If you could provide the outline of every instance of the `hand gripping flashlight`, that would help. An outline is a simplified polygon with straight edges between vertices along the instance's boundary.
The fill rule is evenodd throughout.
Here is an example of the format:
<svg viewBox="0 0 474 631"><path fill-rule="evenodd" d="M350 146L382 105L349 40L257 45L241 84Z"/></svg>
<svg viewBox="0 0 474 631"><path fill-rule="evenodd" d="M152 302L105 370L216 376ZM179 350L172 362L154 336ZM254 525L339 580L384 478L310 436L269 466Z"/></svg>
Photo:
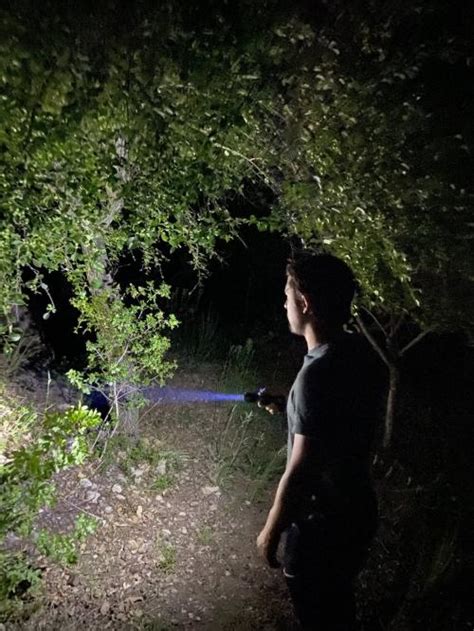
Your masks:
<svg viewBox="0 0 474 631"><path fill-rule="evenodd" d="M283 395L276 395L266 392L266 388L261 388L255 392L246 392L244 395L244 401L250 403L257 403L261 407L267 407L273 405L276 407L279 412L283 412L285 410L286 402L286 397Z"/></svg>

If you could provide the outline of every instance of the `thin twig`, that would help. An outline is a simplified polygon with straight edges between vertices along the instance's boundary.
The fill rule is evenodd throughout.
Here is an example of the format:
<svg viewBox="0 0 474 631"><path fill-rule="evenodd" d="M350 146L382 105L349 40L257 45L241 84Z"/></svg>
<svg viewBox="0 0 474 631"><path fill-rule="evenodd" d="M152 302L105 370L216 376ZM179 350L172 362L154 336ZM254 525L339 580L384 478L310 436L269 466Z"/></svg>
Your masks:
<svg viewBox="0 0 474 631"><path fill-rule="evenodd" d="M127 353L129 349L129 344L127 343L122 353L119 358L115 362L118 367L122 361Z"/></svg>
<svg viewBox="0 0 474 631"><path fill-rule="evenodd" d="M261 175L266 183L269 179L269 175L259 167L255 163L255 158L249 158L243 154L229 147L217 142L214 142L213 145L236 156L241 158L250 164L255 171Z"/></svg>
<svg viewBox="0 0 474 631"><path fill-rule="evenodd" d="M433 331L433 327L431 327L423 331L406 345L400 352L401 357L405 352L411 348L419 342L429 333Z"/></svg>
<svg viewBox="0 0 474 631"><path fill-rule="evenodd" d="M382 332L386 339L388 336L386 330L377 318L373 313L372 311L365 307L361 307L372 319Z"/></svg>
<svg viewBox="0 0 474 631"><path fill-rule="evenodd" d="M158 402L153 403L153 405L146 409L140 417L140 422L143 422L143 419L148 415L155 410L155 408L159 406L160 405L160 401L156 401Z"/></svg>
<svg viewBox="0 0 474 631"><path fill-rule="evenodd" d="M403 312L401 315L395 323L391 328L391 332L390 337L393 338L401 326L405 318L405 314ZM392 318L392 323L394 319Z"/></svg>
<svg viewBox="0 0 474 631"><path fill-rule="evenodd" d="M359 315L356 319L362 331L372 346L376 351L382 359L389 369L391 365L388 358L371 333L370 333L360 317Z"/></svg>
<svg viewBox="0 0 474 631"><path fill-rule="evenodd" d="M56 311L56 305L52 296L49 290L49 288L47 284L43 282L43 275L31 265L27 263L27 266L36 276L41 281L40 284L41 289L44 291L48 298L52 306L54 311Z"/></svg>
<svg viewBox="0 0 474 631"><path fill-rule="evenodd" d="M64 501L69 505L86 514L87 514L92 517L103 522L104 520L103 518L85 509L71 501L65 498L64 497Z"/></svg>

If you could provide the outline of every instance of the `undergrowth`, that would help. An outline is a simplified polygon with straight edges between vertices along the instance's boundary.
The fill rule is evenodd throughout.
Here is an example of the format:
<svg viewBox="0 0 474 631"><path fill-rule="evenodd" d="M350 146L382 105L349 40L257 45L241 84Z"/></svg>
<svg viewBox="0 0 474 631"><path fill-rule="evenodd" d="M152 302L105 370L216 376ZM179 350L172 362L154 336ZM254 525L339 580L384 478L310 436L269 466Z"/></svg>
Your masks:
<svg viewBox="0 0 474 631"><path fill-rule="evenodd" d="M104 471L113 465L118 466L131 480L137 472L143 471L142 476L146 478L150 489L161 493L172 487L175 483L177 474L181 469L187 457L184 453L165 448L160 440L149 437L142 437L135 439L123 434L117 434L109 438L100 456L101 467Z"/></svg>
<svg viewBox="0 0 474 631"><path fill-rule="evenodd" d="M76 549L77 543L84 540L97 525L94 519L85 515L78 516L73 532L68 533L56 533L37 527L37 518L41 508L54 505L56 494L54 474L69 467L82 464L89 455L89 445L85 434L101 421L97 413L83 406L72 407L61 413L50 409L38 412L26 406L15 404L14 398L10 398L7 406L2 408L2 449L0 461L0 618L4 619L21 611L25 595L40 583L40 573L35 564L35 555L40 554L49 556L60 563L74 563L77 558ZM13 546L9 544L12 540L17 543Z"/></svg>

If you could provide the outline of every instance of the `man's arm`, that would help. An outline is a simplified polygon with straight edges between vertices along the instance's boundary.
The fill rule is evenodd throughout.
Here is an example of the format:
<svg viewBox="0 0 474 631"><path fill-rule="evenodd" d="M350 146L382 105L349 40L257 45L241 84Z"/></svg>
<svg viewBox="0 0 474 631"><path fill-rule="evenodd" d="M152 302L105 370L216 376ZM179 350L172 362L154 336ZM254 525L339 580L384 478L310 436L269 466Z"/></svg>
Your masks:
<svg viewBox="0 0 474 631"><path fill-rule="evenodd" d="M305 486L308 480L308 472L314 468L316 456L314 439L308 437L301 434L295 434L291 457L286 469L279 482L272 508L269 513L264 527L257 539L257 546L260 553L267 561L271 567L278 567L278 562L276 558L276 554L281 534L292 522L298 513L305 490Z"/></svg>

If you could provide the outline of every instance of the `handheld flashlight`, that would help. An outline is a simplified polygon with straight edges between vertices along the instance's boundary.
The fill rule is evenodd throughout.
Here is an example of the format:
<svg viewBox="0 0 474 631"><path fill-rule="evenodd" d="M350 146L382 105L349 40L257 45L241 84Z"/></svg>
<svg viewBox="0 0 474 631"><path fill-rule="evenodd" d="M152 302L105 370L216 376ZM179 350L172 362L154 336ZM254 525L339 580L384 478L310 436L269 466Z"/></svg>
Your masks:
<svg viewBox="0 0 474 631"><path fill-rule="evenodd" d="M273 404L277 407L278 411L283 412L285 408L286 403L286 399L284 395L276 395L266 392L266 388L261 388L254 392L246 392L244 395L244 401L250 403L257 403L260 407L265 407L269 406Z"/></svg>

